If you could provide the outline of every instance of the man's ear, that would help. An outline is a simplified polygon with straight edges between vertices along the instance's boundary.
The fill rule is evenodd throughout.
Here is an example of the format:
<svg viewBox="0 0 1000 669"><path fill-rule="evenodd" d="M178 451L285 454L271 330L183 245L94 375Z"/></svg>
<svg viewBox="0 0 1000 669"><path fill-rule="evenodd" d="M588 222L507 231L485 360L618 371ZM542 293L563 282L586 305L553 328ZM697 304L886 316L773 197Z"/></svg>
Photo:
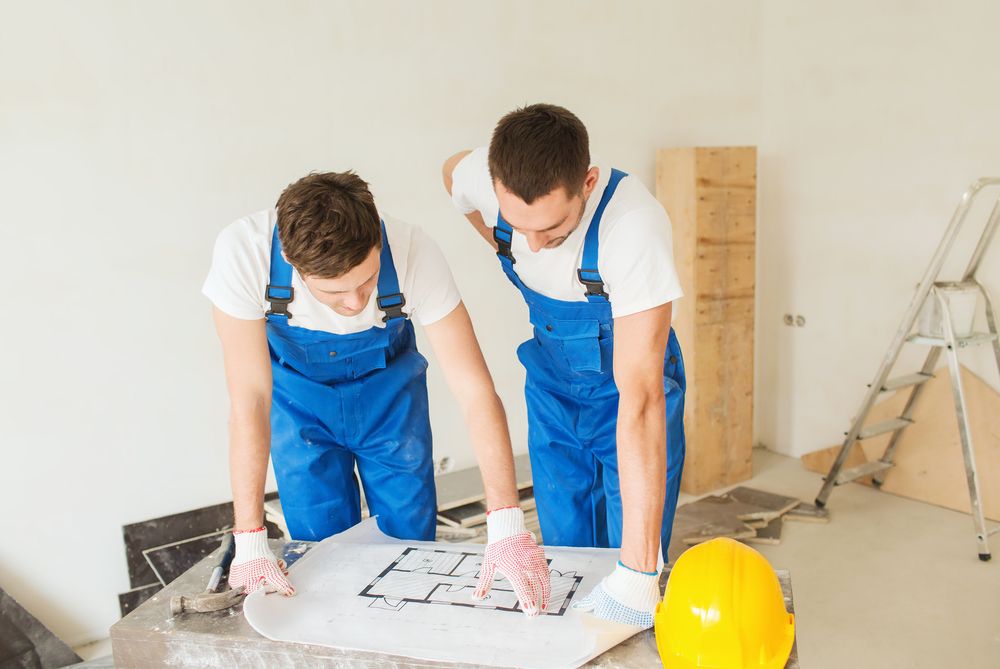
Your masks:
<svg viewBox="0 0 1000 669"><path fill-rule="evenodd" d="M587 198L594 190L598 182L600 174L599 168L596 166L591 166L586 175L584 183L583 192L584 198Z"/></svg>

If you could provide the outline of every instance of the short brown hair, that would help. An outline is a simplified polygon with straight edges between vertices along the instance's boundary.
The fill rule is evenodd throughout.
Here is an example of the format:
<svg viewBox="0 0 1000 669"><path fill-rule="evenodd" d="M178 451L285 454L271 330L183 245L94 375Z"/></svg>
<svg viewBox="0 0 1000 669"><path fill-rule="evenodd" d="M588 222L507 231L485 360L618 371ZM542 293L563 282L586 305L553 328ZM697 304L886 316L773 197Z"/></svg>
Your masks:
<svg viewBox="0 0 1000 669"><path fill-rule="evenodd" d="M323 278L334 278L342 275L363 262L374 248L381 248L381 227L379 215L367 183L352 171L342 172L312 173L289 185L277 200L277 212L280 240L285 257L301 274Z"/></svg>
<svg viewBox="0 0 1000 669"><path fill-rule="evenodd" d="M549 104L534 104L510 112L501 119L495 128L489 148L488 162L492 179L501 181L505 188L529 204L562 185L570 195L581 192L590 165L589 142L587 130L579 118L565 108Z"/></svg>

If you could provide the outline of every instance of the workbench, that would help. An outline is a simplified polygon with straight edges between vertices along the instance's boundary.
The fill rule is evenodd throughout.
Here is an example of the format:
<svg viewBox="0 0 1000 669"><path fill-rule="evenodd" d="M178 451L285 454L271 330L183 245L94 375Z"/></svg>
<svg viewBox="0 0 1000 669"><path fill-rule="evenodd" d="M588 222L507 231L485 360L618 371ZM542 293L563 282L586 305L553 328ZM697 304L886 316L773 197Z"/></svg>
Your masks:
<svg viewBox="0 0 1000 669"><path fill-rule="evenodd" d="M259 635L243 617L241 607L209 614L185 614L172 619L169 609L169 599L177 594L192 595L203 591L220 553L218 549L167 586L113 626L110 631L115 669L135 669L151 667L230 667L272 669L303 669L342 667L381 669L476 666L418 660L380 653L274 641ZM660 666L653 630L646 630L586 664L592 669L635 669ZM272 549L290 564L311 547L301 541L288 544L272 539ZM778 574L788 611L794 612L789 572L779 570ZM786 669L798 669L797 649L794 645ZM661 588L665 584L667 573L661 576Z"/></svg>

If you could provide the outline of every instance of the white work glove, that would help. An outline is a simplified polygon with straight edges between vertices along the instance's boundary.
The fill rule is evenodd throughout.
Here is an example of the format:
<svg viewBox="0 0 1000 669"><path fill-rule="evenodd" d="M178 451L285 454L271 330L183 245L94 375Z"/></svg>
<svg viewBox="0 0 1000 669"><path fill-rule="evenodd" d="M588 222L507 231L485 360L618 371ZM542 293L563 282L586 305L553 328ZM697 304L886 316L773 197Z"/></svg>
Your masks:
<svg viewBox="0 0 1000 669"><path fill-rule="evenodd" d="M247 595L264 586L265 592L279 592L285 596L295 595L295 590L288 579L284 561L276 559L268 544L266 528L262 527L254 530L233 532L235 544L235 555L229 571L229 584L234 589L243 586Z"/></svg>
<svg viewBox="0 0 1000 669"><path fill-rule="evenodd" d="M487 512L488 542L481 568L478 586L473 594L473 598L479 600L486 598L492 587L496 570L506 577L511 584L525 614L530 617L538 616L548 604L550 596L550 573L543 549L539 547L533 534L525 528L522 510L518 507L504 507Z"/></svg>
<svg viewBox="0 0 1000 669"><path fill-rule="evenodd" d="M653 627L653 616L656 606L660 599L659 584L659 574L655 572L642 572L631 569L619 561L615 570L598 584L589 595L573 605L577 609L592 612L596 617L615 622L645 628Z"/></svg>

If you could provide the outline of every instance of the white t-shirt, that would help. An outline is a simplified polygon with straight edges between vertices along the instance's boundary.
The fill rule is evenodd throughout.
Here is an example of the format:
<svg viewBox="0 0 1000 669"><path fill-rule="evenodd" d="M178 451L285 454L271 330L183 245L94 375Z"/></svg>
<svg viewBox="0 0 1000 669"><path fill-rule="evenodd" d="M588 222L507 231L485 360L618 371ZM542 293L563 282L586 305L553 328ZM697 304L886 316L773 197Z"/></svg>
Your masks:
<svg viewBox="0 0 1000 669"><path fill-rule="evenodd" d="M234 221L220 232L214 248L212 265L201 291L222 311L236 318L247 320L263 319L269 307L265 295L270 273L270 250L277 213L272 208ZM434 323L449 314L459 304L461 297L445 259L435 242L418 227L387 216L383 217L400 288L406 300L404 311L414 321L424 326ZM373 326L384 327L383 315L376 305L377 290L373 292L366 309L356 316L343 316L317 300L307 288L297 270L292 267L293 302L289 305L290 325L337 334L349 334L366 330Z"/></svg>
<svg viewBox="0 0 1000 669"><path fill-rule="evenodd" d="M673 260L671 224L665 210L637 178L628 175L619 184L603 215L600 226L598 268L608 294L614 317L622 317L662 305L677 299L683 295ZM586 301L585 288L577 278L586 232L611 174L611 166L599 165L600 174L598 184L588 199L581 223L560 246L532 253L523 234L514 231L510 250L516 261L514 269L524 284L533 290L551 298L568 301ZM452 201L463 214L479 211L488 226L495 227L499 208L488 166L488 150L484 147L474 150L457 164L453 172Z"/></svg>

